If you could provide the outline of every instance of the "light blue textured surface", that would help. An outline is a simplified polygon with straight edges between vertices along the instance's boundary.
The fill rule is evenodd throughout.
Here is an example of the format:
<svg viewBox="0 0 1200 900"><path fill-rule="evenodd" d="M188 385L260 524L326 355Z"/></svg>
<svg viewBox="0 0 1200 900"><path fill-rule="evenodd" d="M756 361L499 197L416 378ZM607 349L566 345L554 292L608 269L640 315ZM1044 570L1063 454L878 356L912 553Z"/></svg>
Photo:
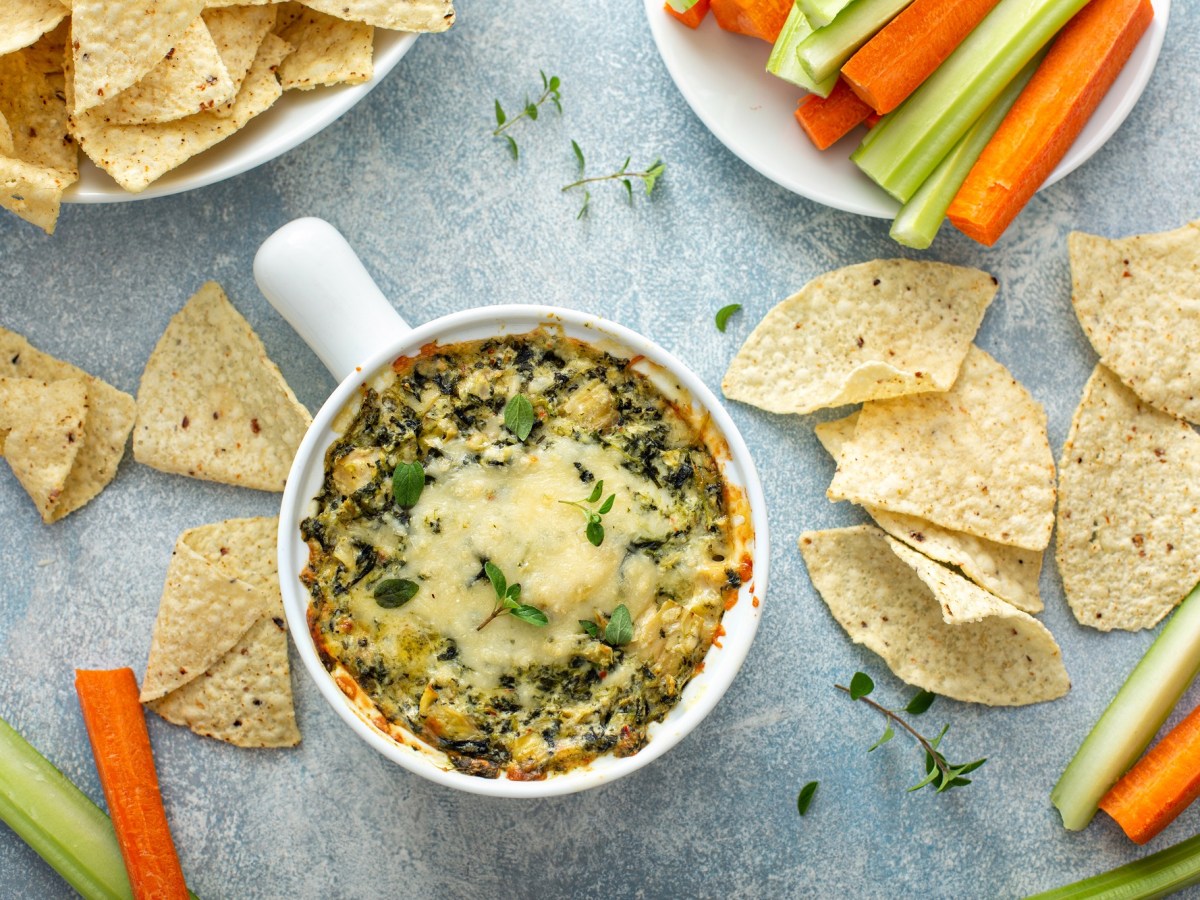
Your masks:
<svg viewBox="0 0 1200 900"><path fill-rule="evenodd" d="M1052 561L1043 571L1044 621L1059 639L1074 687L1067 698L1026 709L989 709L940 700L924 719L931 729L948 720L951 756L989 756L972 787L946 795L906 794L921 758L902 738L867 756L882 724L831 687L860 668L872 672L884 699L909 694L873 655L850 643L813 592L794 544L799 531L856 522L856 512L823 496L833 467L812 434L817 417L779 417L731 404L764 477L775 547L762 627L743 671L707 722L668 755L627 780L581 795L530 803L489 800L440 789L384 761L341 725L300 670L293 673L304 743L292 751L243 751L150 719L170 819L190 883L202 898L743 896L1014 897L1081 877L1143 855L1103 816L1082 834L1066 834L1047 798L1057 775L1152 636L1082 630L1067 611ZM887 239L887 223L829 210L783 191L730 156L687 109L654 49L640 4L464 3L451 33L421 39L384 84L333 127L271 164L222 184L177 197L129 204L66 207L54 238L6 216L0 219L0 323L133 394L146 358L170 317L205 279L218 279L257 331L302 401L314 410L334 385L320 363L259 296L250 273L254 250L271 231L297 215L323 215L344 231L386 293L413 323L471 306L532 300L600 312L663 343L714 388L740 342L773 304L825 269L904 253ZM72 668L130 665L141 674L170 549L183 528L230 517L274 513L278 497L163 474L125 459L113 484L86 508L46 528L5 466L0 468L0 712L91 795L101 796L72 686ZM1196 217L1200 203L1200 133L1193 94L1200 81L1195 4L1176 3L1157 72L1128 122L1087 165L1037 198L992 251L947 231L927 257L989 269L1002 285L977 339L1046 405L1056 457L1094 356L1071 311L1065 237L1074 228L1111 236L1172 228ZM573 177L572 137L595 167L664 158L668 171L652 201L627 206L617 190L595 189L590 219L575 221L576 201L557 190ZM519 128L520 162L490 135L494 97L510 108L538 86L538 68L562 77L564 112ZM0 826L0 898L58 897L70 892L12 833ZM1190 810L1163 835L1164 846L1200 831L1200 810ZM796 816L796 790L812 778L822 785L807 818ZM733 301L746 305L723 336L711 324L714 310Z"/></svg>

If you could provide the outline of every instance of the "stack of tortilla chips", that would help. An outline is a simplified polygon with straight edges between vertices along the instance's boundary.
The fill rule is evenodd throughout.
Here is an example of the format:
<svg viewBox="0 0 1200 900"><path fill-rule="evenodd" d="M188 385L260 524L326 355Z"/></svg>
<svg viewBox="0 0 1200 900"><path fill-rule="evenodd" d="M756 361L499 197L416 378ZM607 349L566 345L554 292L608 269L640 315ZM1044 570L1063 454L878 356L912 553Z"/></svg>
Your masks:
<svg viewBox="0 0 1200 900"><path fill-rule="evenodd" d="M845 268L820 277L770 312L735 356L724 381L726 395L779 412L805 412L861 401L862 409L817 427L818 437L838 463L828 497L859 503L878 524L802 534L799 544L815 586L849 637L878 653L899 677L921 688L961 700L996 705L1018 705L1052 699L1066 693L1070 685L1054 638L1030 613L1042 610L1037 578L1054 523L1055 475L1043 410L1003 366L971 342L996 289L995 279L983 272L935 263L888 259Z"/></svg>
<svg viewBox="0 0 1200 900"><path fill-rule="evenodd" d="M147 668L140 699L166 720L183 725L200 734L245 747L279 747L295 745L301 739L295 720L288 661L287 640L274 550L278 518L255 518L227 521L191 529L179 537L171 559L155 625Z"/></svg>
<svg viewBox="0 0 1200 900"><path fill-rule="evenodd" d="M0 205L53 233L63 191L78 178L77 147L128 191L139 192L167 172L237 131L279 99L283 90L365 82L371 78L374 27L407 31L445 31L455 17L450 0L309 0L276 4L253 0L85 0L7 0L0 7Z"/></svg>
<svg viewBox="0 0 1200 900"><path fill-rule="evenodd" d="M1079 622L1102 630L1150 628L1162 620L1200 580L1200 437L1189 423L1200 423L1200 258L1200 222L1173 231L1114 240L1074 232L1068 239L1076 316L1101 359L1086 386L1062 454L1060 465L1057 560L1069 604Z"/></svg>
<svg viewBox="0 0 1200 900"><path fill-rule="evenodd" d="M7 460L17 478L35 502L44 522L51 523L86 504L113 480L136 414L133 398L83 370L37 350L18 334L0 327L0 452Z"/></svg>

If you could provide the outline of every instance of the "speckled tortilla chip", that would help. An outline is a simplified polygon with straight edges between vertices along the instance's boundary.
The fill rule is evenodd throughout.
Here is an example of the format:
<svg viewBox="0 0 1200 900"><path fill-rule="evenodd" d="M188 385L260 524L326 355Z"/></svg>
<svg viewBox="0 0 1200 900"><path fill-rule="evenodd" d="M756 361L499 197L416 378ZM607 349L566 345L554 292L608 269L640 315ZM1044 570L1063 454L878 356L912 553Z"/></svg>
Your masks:
<svg viewBox="0 0 1200 900"><path fill-rule="evenodd" d="M250 70L259 48L277 20L277 6L240 6L231 8L205 9L203 17L235 89L239 90ZM231 103L214 108L214 112L223 117L231 116L234 107Z"/></svg>
<svg viewBox="0 0 1200 900"><path fill-rule="evenodd" d="M113 125L93 111L72 117L73 133L85 153L127 190L134 192L143 190L160 177L200 152L220 142L272 105L283 94L274 70L292 49L276 36L268 34L259 49L252 67L229 110L215 110L186 117L172 122L144 125ZM68 78L67 94L70 105L70 82Z"/></svg>
<svg viewBox="0 0 1200 900"><path fill-rule="evenodd" d="M47 382L34 379L0 377L0 449L17 479L32 499L45 522L51 522L75 465L77 454L83 444L87 405L87 388L81 378Z"/></svg>
<svg viewBox="0 0 1200 900"><path fill-rule="evenodd" d="M439 32L447 30L454 23L455 15L452 0L303 0L303 4L311 9L348 20L362 22L385 29L413 32Z"/></svg>
<svg viewBox="0 0 1200 900"><path fill-rule="evenodd" d="M963 358L997 289L995 279L983 271L940 263L894 259L869 262L832 271L813 280L798 293L775 306L749 336L729 366L721 385L726 396L776 413L807 413L816 409L928 391L946 391L954 382Z"/></svg>
<svg viewBox="0 0 1200 900"><path fill-rule="evenodd" d="M1044 608L1039 589L1039 577L1044 553L1000 544L960 532L943 528L919 517L890 512L868 504L865 509L884 531L933 559L958 567L964 575L980 586L1024 611L1033 614ZM858 412L844 418L816 425L817 438L836 460L840 462L842 445L853 437L858 418Z"/></svg>
<svg viewBox="0 0 1200 900"><path fill-rule="evenodd" d="M54 521L83 506L97 495L115 477L135 415L135 399L100 379L34 348L20 335L0 327L0 377L21 377L49 381L78 378L86 385L88 411L84 431L83 446L78 449L72 472L51 516Z"/></svg>
<svg viewBox="0 0 1200 900"><path fill-rule="evenodd" d="M303 8L301 14L279 33L296 50L284 60L279 69L282 88L306 90L341 83L354 84L369 80L373 72L372 55L374 27L358 22L352 22Z"/></svg>
<svg viewBox="0 0 1200 900"><path fill-rule="evenodd" d="M5 0L0 5L0 56L27 47L35 42L46 32L56 27L68 13L68 9L56 0Z"/></svg>
<svg viewBox="0 0 1200 900"><path fill-rule="evenodd" d="M1003 366L979 348L971 346L954 386L947 393L926 393L863 404L853 438L843 445L842 457L827 493L832 500L846 500L924 519L946 528L1031 551L1046 548L1054 522L1055 476L1044 410Z"/></svg>
<svg viewBox="0 0 1200 900"><path fill-rule="evenodd" d="M54 234L61 207L61 200L64 190L75 180L66 178L61 172L6 157L0 155L0 206L14 213L21 218L41 228L48 234Z"/></svg>
<svg viewBox="0 0 1200 900"><path fill-rule="evenodd" d="M1076 232L1069 235L1068 244L1072 275L1074 308L1080 322L1103 364L1149 404L1192 422L1200 423L1200 361L1195 353L1200 345L1200 222L1192 222L1177 230L1113 240Z"/></svg>
<svg viewBox="0 0 1200 900"><path fill-rule="evenodd" d="M802 534L799 545L813 583L835 618L853 640L880 655L898 678L923 689L962 701L1004 706L1029 704L1058 698L1069 690L1069 680L1057 645L1048 630L1035 619L890 537L871 525Z"/></svg>
<svg viewBox="0 0 1200 900"><path fill-rule="evenodd" d="M147 124L173 121L229 103L237 91L203 17L197 17L179 37L165 57L137 82L95 108L94 115L101 116L113 124Z"/></svg>
<svg viewBox="0 0 1200 900"><path fill-rule="evenodd" d="M73 72L71 112L80 114L111 99L141 79L164 58L205 6L204 0L73 0L71 10L71 37Z"/></svg>
<svg viewBox="0 0 1200 900"><path fill-rule="evenodd" d="M146 365L138 394L138 419L134 434L134 453L136 460L164 471L265 490L282 491L297 447L311 420L269 358L261 342L214 282L204 285L172 319Z"/></svg>
<svg viewBox="0 0 1200 900"><path fill-rule="evenodd" d="M1200 436L1183 421L1143 402L1102 365L1098 365L1086 386L1061 455L1056 557L1068 602L1079 623L1103 630L1151 628L1173 609L1200 579Z"/></svg>

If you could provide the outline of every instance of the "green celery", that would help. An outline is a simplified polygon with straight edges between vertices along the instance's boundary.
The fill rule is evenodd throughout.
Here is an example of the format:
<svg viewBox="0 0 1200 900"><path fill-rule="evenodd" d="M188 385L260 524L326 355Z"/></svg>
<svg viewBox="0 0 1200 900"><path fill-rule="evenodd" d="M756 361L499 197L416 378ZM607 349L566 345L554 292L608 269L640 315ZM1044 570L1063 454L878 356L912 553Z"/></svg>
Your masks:
<svg viewBox="0 0 1200 900"><path fill-rule="evenodd" d="M823 27L829 24L851 0L796 0L797 5L801 8L803 16L815 27Z"/></svg>
<svg viewBox="0 0 1200 900"><path fill-rule="evenodd" d="M0 717L0 817L77 891L86 898L132 898L131 888L111 821L88 797L19 735L4 719Z"/></svg>
<svg viewBox="0 0 1200 900"><path fill-rule="evenodd" d="M691 9L699 0L666 0L667 4L677 13L684 13Z"/></svg>
<svg viewBox="0 0 1200 900"><path fill-rule="evenodd" d="M821 82L814 81L802 67L796 54L796 47L812 33L813 29L797 2L793 7L775 43L767 63L766 70L773 75L803 88L822 97L827 97L837 81L837 74Z"/></svg>
<svg viewBox="0 0 1200 900"><path fill-rule="evenodd" d="M1051 800L1061 813L1065 827L1070 830L1082 830L1091 821L1103 796L1140 756L1200 670L1200 586L1196 586L1179 606L1087 736L1052 791Z"/></svg>
<svg viewBox="0 0 1200 900"><path fill-rule="evenodd" d="M827 25L816 30L797 47L797 55L802 66L814 81L821 82L836 75L843 64L864 44L909 4L912 0L853 0Z"/></svg>
<svg viewBox="0 0 1200 900"><path fill-rule="evenodd" d="M1200 834L1175 845L1114 869L1075 883L1034 895L1026 900L1144 900L1167 896L1175 892L1200 883Z"/></svg>
<svg viewBox="0 0 1200 900"><path fill-rule="evenodd" d="M978 119L901 209L893 222L889 235L900 244L915 249L927 249L938 232L950 204L985 147L1030 79L1044 55L1043 51L1031 60Z"/></svg>
<svg viewBox="0 0 1200 900"><path fill-rule="evenodd" d="M873 180L901 202L907 202L932 171L1013 78L1088 0L1000 0L982 22L912 95L874 127L850 158Z"/></svg>

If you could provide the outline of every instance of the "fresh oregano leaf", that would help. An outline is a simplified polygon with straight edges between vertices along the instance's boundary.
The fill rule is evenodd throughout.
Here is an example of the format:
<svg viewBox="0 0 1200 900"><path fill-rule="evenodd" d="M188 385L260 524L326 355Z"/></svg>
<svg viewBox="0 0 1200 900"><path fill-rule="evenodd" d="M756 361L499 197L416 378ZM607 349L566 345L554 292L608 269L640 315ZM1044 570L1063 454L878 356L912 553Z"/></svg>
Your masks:
<svg viewBox="0 0 1200 900"><path fill-rule="evenodd" d="M507 581L501 569L490 561L484 562L484 571L493 587L497 598L502 600L505 597L507 589Z"/></svg>
<svg viewBox="0 0 1200 900"><path fill-rule="evenodd" d="M731 316L742 309L742 304L738 303L734 303L725 306L718 310L715 316L715 323L718 330L724 334L727 324Z"/></svg>
<svg viewBox="0 0 1200 900"><path fill-rule="evenodd" d="M585 502L588 503L594 503L599 500L603 492L603 486L604 482L602 478L595 485L589 496Z"/></svg>
<svg viewBox="0 0 1200 900"><path fill-rule="evenodd" d="M400 463L394 470L392 482L394 499L399 506L406 509L415 506L423 490L425 482L425 474L422 465L415 461L410 463Z"/></svg>
<svg viewBox="0 0 1200 900"><path fill-rule="evenodd" d="M604 634L604 642L614 647L623 645L632 640L634 632L632 620L629 612L625 604L620 604L614 610L606 626Z"/></svg>
<svg viewBox="0 0 1200 900"><path fill-rule="evenodd" d="M578 620L580 625L584 631L592 637L599 639L601 634L599 626L595 621L589 620Z"/></svg>
<svg viewBox="0 0 1200 900"><path fill-rule="evenodd" d="M521 441L526 440L531 432L536 419L532 403L528 398L521 394L516 394L509 399L504 410L504 424Z"/></svg>
<svg viewBox="0 0 1200 900"><path fill-rule="evenodd" d="M915 694L905 707L905 711L913 715L920 715L927 711L935 700L937 695L927 690L922 690Z"/></svg>
<svg viewBox="0 0 1200 900"><path fill-rule="evenodd" d="M408 579L394 578L383 580L376 585L373 591L373 596L380 607L388 609L394 609L403 605L413 598L419 591L419 585L415 582Z"/></svg>
<svg viewBox="0 0 1200 900"><path fill-rule="evenodd" d="M820 783L816 781L810 781L803 786L799 792L797 799L797 808L800 816L804 816L808 811Z"/></svg>
<svg viewBox="0 0 1200 900"><path fill-rule="evenodd" d="M609 496L597 511L598 515L602 516L611 511L615 501L615 494L611 494Z"/></svg>
<svg viewBox="0 0 1200 900"><path fill-rule="evenodd" d="M585 534L589 542L593 545L597 547L602 545L604 538L604 530L603 526L599 521L589 520L585 530Z"/></svg>
<svg viewBox="0 0 1200 900"><path fill-rule="evenodd" d="M852 700L858 700L871 694L874 689L874 684L871 678L866 674L862 672L856 672L851 680L849 691Z"/></svg>
<svg viewBox="0 0 1200 900"><path fill-rule="evenodd" d="M867 752L871 752L894 738L895 733L889 720L883 734L871 747L869 747Z"/></svg>
<svg viewBox="0 0 1200 900"><path fill-rule="evenodd" d="M532 606L526 605L518 605L517 607L510 610L512 616L525 622L538 626L544 626L548 624L548 618L542 611Z"/></svg>

